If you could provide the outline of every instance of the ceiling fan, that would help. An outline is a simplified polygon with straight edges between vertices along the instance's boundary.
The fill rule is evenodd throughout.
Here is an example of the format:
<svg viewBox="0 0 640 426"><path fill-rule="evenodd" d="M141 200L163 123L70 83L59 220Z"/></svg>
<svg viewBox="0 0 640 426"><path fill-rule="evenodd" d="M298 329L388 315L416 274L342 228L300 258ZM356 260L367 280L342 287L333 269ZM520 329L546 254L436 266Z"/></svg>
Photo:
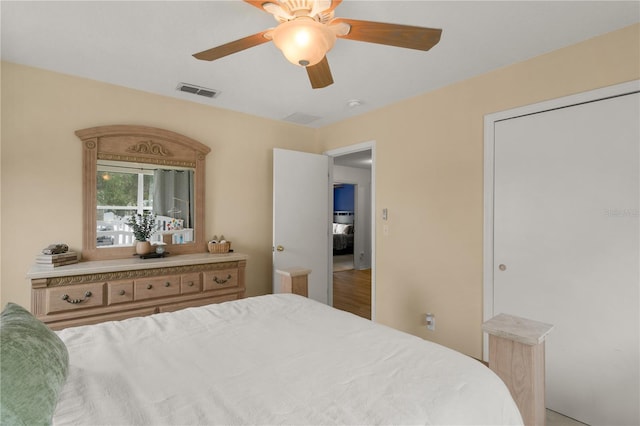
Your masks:
<svg viewBox="0 0 640 426"><path fill-rule="evenodd" d="M427 51L439 42L442 30L412 26L339 18L335 18L334 10L343 0L243 0L251 5L272 14L279 23L277 27L194 54L196 59L212 61L267 42L272 40L290 62L306 68L313 89L326 87L334 83L326 56L327 52L332 48L337 38L347 39Z"/></svg>

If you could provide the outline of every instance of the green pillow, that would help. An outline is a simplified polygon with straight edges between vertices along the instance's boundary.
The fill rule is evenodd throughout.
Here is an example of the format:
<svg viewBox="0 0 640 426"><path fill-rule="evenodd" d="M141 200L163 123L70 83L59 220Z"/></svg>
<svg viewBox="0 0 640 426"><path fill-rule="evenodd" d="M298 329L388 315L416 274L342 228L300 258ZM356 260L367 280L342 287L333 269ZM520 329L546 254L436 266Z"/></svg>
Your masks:
<svg viewBox="0 0 640 426"><path fill-rule="evenodd" d="M36 425L51 424L52 417L57 401L58 394L65 382L68 370L68 351L61 339L43 323L37 319L29 312L17 304L9 303L1 313L0 322L0 425Z"/></svg>

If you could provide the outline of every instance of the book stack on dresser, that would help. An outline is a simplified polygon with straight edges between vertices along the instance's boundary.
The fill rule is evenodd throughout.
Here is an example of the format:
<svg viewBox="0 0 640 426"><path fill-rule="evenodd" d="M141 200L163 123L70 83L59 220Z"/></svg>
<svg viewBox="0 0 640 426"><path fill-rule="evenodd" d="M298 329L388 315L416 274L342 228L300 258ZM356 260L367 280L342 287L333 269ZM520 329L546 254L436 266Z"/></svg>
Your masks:
<svg viewBox="0 0 640 426"><path fill-rule="evenodd" d="M36 264L40 266L54 268L60 266L68 265L78 263L78 254L73 251L67 251L67 252L56 254L41 254L36 257Z"/></svg>

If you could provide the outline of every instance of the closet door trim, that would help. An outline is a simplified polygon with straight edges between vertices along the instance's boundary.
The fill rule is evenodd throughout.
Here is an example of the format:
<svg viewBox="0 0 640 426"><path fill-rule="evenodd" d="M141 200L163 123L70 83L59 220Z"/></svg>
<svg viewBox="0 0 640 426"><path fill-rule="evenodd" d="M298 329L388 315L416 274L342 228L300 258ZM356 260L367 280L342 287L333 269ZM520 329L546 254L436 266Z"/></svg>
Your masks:
<svg viewBox="0 0 640 426"><path fill-rule="evenodd" d="M493 219L494 211L494 142L495 123L500 121L596 101L614 97L626 95L631 93L640 92L640 79L594 90L525 106L485 115L484 122L484 218L483 241L483 321L487 321L495 315L493 308L494 295L493 291L494 239ZM488 335L484 332L483 343L483 360L488 361L489 350L488 345Z"/></svg>

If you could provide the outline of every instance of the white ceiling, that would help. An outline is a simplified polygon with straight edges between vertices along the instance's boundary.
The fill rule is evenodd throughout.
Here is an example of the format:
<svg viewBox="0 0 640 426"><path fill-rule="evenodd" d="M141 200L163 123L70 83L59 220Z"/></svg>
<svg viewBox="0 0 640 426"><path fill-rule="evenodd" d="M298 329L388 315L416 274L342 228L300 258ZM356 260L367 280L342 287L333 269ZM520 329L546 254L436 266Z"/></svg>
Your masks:
<svg viewBox="0 0 640 426"><path fill-rule="evenodd" d="M191 54L274 27L276 23L272 16L241 1L16 1L0 2L1 26L1 52L3 60L46 69L277 120L301 122L316 118L305 125L317 128L398 101L627 26L640 21L640 1L368 1L346 0L336 9L336 16L356 19L439 28L443 29L442 40L431 51L425 52L340 39L327 55L335 83L324 89L311 89L305 70L288 63L271 42L212 62L195 60ZM177 91L176 86L182 82L219 90L219 97L209 99ZM351 108L346 104L355 99L362 101L362 106Z"/></svg>

